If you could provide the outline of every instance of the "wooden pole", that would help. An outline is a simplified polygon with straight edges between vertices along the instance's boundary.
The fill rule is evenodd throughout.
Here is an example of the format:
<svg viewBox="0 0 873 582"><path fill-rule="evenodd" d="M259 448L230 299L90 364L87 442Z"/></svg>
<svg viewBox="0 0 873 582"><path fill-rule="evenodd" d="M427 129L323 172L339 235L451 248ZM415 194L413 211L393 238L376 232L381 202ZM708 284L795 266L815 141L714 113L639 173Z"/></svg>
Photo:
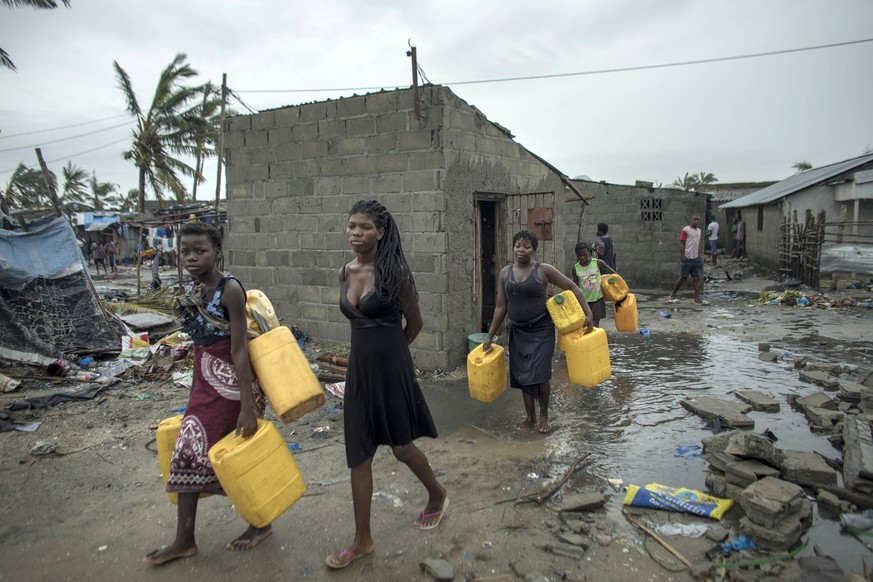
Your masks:
<svg viewBox="0 0 873 582"><path fill-rule="evenodd" d="M227 83L227 74L223 73L222 79L221 96L220 124L219 139L217 151L217 172L215 202L215 218L217 227L219 220L219 206L222 178L223 144L226 109Z"/></svg>
<svg viewBox="0 0 873 582"><path fill-rule="evenodd" d="M414 111L416 120L420 120L420 108L419 97L418 78L417 55L417 50L415 46L410 46L411 50L407 52L407 55L411 57L412 65L412 73L413 81L412 86Z"/></svg>
<svg viewBox="0 0 873 582"><path fill-rule="evenodd" d="M62 216L61 208L54 182L42 155L40 148L35 148L35 150L43 175L44 180L57 216Z"/></svg>

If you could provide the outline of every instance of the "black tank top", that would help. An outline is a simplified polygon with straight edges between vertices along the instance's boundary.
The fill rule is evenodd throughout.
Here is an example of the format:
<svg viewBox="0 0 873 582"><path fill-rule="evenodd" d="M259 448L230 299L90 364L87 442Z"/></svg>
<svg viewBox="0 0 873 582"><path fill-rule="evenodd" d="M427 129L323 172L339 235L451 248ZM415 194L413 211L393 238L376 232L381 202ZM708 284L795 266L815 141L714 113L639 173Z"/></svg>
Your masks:
<svg viewBox="0 0 873 582"><path fill-rule="evenodd" d="M512 266L510 266L505 282L505 290L508 306L508 313L511 320L518 323L525 323L536 319L546 312L547 284L542 279L539 272L540 263L536 262L529 276L521 283L516 283Z"/></svg>

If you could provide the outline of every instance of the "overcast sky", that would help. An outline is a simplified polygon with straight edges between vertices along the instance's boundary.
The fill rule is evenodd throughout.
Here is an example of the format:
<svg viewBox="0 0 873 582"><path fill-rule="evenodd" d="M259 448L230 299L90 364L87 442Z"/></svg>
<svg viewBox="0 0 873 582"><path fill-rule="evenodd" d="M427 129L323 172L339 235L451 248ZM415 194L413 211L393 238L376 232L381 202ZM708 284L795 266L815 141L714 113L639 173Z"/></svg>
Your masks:
<svg viewBox="0 0 873 582"><path fill-rule="evenodd" d="M792 165L804 159L817 167L860 155L873 146L873 42L820 50L688 66L507 82L463 84L459 82L604 70L745 55L873 38L873 0L734 0L727 2L680 0L545 0L409 1L370 0L71 0L73 7L46 11L0 8L0 46L9 53L19 71L0 70L0 151L0 162L0 188L20 161L37 167L32 145L39 144L57 175L68 160L127 190L136 187L136 169L122 158L133 124L111 128L128 122L112 66L115 59L129 74L142 105L149 102L159 73L177 53L186 53L201 82L221 83L222 72L247 105L255 111L412 84L407 39L417 46L419 62L431 83L448 84L456 94L514 133L519 142L569 175L625 184L644 179L667 184L686 172L711 171L723 182L778 180L793 174ZM261 90L305 90L349 87L346 91L257 93ZM208 198L215 195L215 166L206 169ZM55 131L41 131L75 124L81 126Z"/></svg>

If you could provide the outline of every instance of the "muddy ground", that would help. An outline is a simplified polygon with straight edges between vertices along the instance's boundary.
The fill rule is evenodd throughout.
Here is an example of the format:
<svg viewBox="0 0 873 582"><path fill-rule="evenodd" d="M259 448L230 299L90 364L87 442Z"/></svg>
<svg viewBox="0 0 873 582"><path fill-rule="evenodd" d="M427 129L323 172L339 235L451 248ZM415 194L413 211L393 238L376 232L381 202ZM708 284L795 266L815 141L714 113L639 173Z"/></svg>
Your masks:
<svg viewBox="0 0 873 582"><path fill-rule="evenodd" d="M582 466L554 498L541 505L513 501L546 491L564 475L571 461L584 452L598 453L583 442L554 442L569 437L560 430L545 436L513 429L522 409L519 394L510 390L489 406L468 398L464 369L437 374L419 375L441 435L418 442L450 494L450 509L439 528L425 533L411 525L425 501L425 492L408 470L383 447L374 458L373 531L377 546L374 555L357 561L345 570L331 573L323 564L326 555L350 544L353 534L349 473L344 458L341 401L331 395L322 407L289 426L278 423L285 439L302 449L294 455L309 488L305 496L274 523L274 534L252 551L232 554L223 547L246 527L226 498L216 495L201 502L198 515L198 555L154 569L141 561L146 552L172 540L177 515L163 490L154 444L155 425L185 403L189 389L172 384L166 372L141 370L88 401L61 404L47 409L7 412L14 423L41 422L37 431L0 433L3 455L0 471L0 580L233 580L243 578L266 580L432 580L418 565L426 558L441 558L453 566L455 580L692 580L687 568L620 516L621 492L610 488L596 467ZM766 273L755 272L746 262L727 262L715 270L708 267L707 306L694 307L688 287L680 292L681 304L667 304L665 291L638 291L640 321L653 334L722 334L747 343L790 341L795 352L834 358L873 369L872 310L860 307L835 310L759 305L752 300L760 290L775 283ZM605 509L583 513L577 527L587 548L580 559L552 552L566 520L558 511L563 495L594 487L611 497ZM3 411L14 400L47 395L72 385L31 379L14 392L0 395ZM701 563L712 541L672 536L668 542L690 562ZM841 562L845 570L858 570L867 550L859 545L853 559ZM796 579L797 569L775 567L771 579ZM55 444L56 454L36 456L30 452L40 442ZM647 519L683 521L683 516L647 512ZM10 375L33 375L35 370L9 366L2 371ZM313 354L330 350L330 346L308 345ZM605 319L603 326L614 337L613 321ZM556 369L564 365L561 354L556 356ZM735 276L731 282L723 274L725 268ZM764 580L760 572L746 574Z"/></svg>

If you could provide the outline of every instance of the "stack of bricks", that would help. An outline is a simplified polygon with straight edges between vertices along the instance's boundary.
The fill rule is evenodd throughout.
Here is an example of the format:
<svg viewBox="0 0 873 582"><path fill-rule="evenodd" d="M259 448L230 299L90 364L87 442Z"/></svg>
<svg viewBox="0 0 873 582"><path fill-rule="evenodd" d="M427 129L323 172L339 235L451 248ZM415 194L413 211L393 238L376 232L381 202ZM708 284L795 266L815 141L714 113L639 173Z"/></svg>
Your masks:
<svg viewBox="0 0 873 582"><path fill-rule="evenodd" d="M747 516L740 519L740 531L755 541L762 550L773 552L784 552L790 550L812 524L812 505L805 497L801 488L794 484L772 477L766 477L748 486L740 496L740 504Z"/></svg>

